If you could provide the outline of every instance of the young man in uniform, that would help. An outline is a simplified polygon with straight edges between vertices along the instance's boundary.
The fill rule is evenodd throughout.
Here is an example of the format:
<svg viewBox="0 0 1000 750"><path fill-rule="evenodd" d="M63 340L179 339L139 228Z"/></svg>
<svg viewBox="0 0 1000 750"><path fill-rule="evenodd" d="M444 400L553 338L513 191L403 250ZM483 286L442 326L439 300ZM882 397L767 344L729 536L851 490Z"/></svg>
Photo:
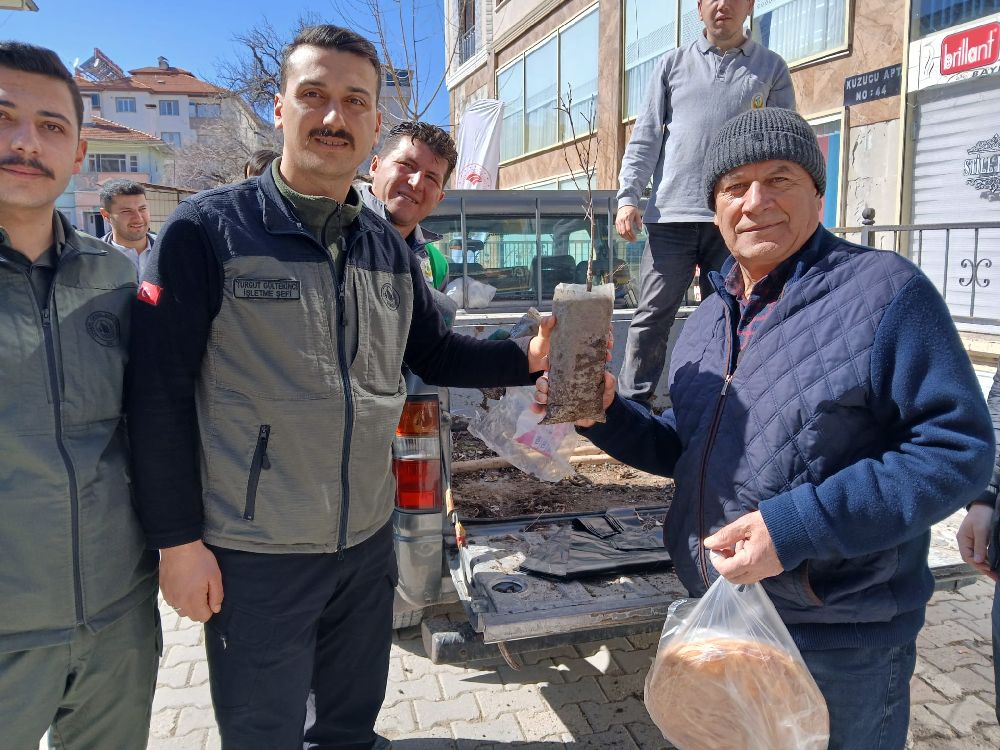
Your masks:
<svg viewBox="0 0 1000 750"><path fill-rule="evenodd" d="M183 202L162 229L136 305L128 406L138 506L150 546L160 550L163 597L183 615L206 623L206 638L213 702L226 750L284 750L288 748L373 748L377 740L373 727L386 687L396 571L390 519L395 504L390 449L405 397L402 361L429 383L458 386L525 383L541 368L548 349L547 331L531 343L482 342L448 332L435 309L417 261L393 226L363 208L352 180L379 133L378 98L382 69L373 45L349 30L327 25L305 28L285 50L274 122L284 133L283 152L260 177L200 194ZM315 692L316 720L302 733L309 686Z"/></svg>
<svg viewBox="0 0 1000 750"><path fill-rule="evenodd" d="M76 231L54 204L84 161L87 144L81 140L82 100L73 78L53 51L17 42L0 42L0 435L0 669L0 747L33 749L48 729L51 746L79 750L129 750L146 747L159 650L155 555L147 551L131 500L122 401L131 308L136 289L135 270L126 257L104 243Z"/></svg>

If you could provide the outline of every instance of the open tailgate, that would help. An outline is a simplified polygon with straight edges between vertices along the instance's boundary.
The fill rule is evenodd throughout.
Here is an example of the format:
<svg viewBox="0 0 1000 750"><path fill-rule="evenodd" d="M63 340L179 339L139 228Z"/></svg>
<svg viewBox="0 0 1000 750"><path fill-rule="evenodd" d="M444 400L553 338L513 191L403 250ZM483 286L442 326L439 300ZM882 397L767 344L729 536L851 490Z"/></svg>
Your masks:
<svg viewBox="0 0 1000 750"><path fill-rule="evenodd" d="M545 543L558 530L579 517L638 513L663 518L666 508L613 508L605 514L564 514L493 521L464 520L468 544L460 549L451 544L446 553L450 573L473 630L488 644L527 639L538 639L621 626L648 627L649 631L661 627L671 602L688 594L672 570L609 575L569 581L556 580L521 571L519 567L532 548ZM961 560L954 535L965 512L960 511L933 528L929 561L938 588L955 588L973 582L977 573Z"/></svg>

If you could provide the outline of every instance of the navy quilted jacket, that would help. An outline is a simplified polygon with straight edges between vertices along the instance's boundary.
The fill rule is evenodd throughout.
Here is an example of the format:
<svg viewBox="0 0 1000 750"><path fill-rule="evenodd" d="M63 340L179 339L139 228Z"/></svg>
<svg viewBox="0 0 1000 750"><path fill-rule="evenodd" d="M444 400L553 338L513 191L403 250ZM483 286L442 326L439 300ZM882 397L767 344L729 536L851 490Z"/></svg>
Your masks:
<svg viewBox="0 0 1000 750"><path fill-rule="evenodd" d="M617 397L608 412L608 422L583 432L614 457L644 470L675 477L676 491L665 528L665 540L681 579L693 594L701 595L716 575L700 541L748 512L760 509L786 572L763 583L800 648L815 649L898 645L916 637L934 584L926 562L930 526L975 498L990 478L994 439L983 395L943 300L919 268L896 254L852 245L819 228L795 259L773 314L757 325L747 346L737 350L738 302L725 291L720 273L711 275L716 290L687 321L672 354L670 372L672 410L656 418L634 403Z"/></svg>

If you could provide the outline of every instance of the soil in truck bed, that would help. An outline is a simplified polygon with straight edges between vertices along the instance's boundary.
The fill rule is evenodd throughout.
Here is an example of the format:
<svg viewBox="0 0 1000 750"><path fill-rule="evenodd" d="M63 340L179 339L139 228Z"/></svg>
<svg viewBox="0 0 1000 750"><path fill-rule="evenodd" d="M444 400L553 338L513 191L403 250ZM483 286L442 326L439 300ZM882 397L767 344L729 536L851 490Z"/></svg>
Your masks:
<svg viewBox="0 0 1000 750"><path fill-rule="evenodd" d="M452 487L457 510L464 518L503 518L551 513L579 513L605 510L612 507L667 505L673 493L673 480L651 475L616 462L577 465L578 475L556 483L544 482L515 468L490 469L452 475ZM485 444L466 430L453 431L453 463L497 456Z"/></svg>

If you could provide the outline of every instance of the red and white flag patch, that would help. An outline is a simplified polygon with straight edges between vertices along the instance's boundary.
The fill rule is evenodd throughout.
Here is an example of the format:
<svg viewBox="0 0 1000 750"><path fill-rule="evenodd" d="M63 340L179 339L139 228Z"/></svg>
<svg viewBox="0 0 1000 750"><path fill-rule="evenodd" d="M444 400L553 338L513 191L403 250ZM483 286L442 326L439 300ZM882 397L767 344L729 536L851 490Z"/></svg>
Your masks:
<svg viewBox="0 0 1000 750"><path fill-rule="evenodd" d="M149 281L143 281L140 285L138 290L137 297L140 301L144 302L153 306L157 306L163 290L160 286L154 284Z"/></svg>

